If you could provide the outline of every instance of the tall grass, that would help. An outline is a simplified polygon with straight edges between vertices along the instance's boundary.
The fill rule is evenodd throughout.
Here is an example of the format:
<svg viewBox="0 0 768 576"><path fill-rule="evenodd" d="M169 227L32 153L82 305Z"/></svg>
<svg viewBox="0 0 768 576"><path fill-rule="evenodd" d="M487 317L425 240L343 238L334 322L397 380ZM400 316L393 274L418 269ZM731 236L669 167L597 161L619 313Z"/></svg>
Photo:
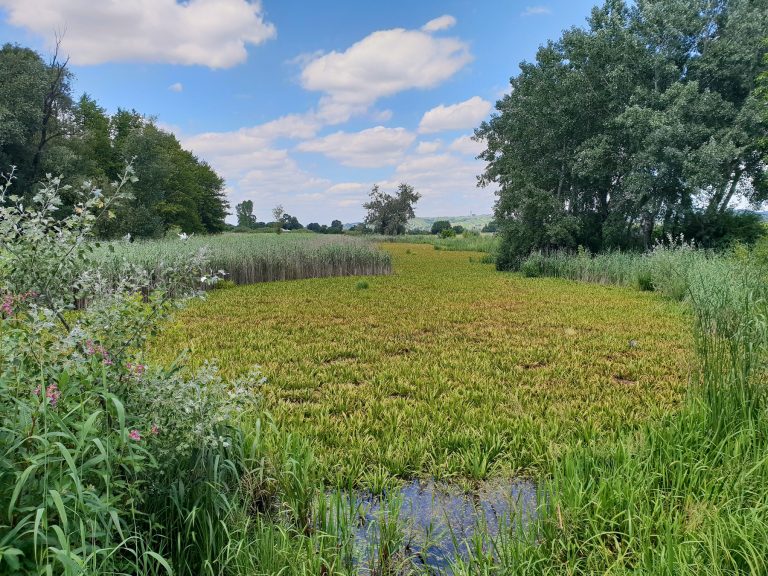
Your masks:
<svg viewBox="0 0 768 576"><path fill-rule="evenodd" d="M186 240L174 239L130 243L114 242L103 245L94 253L106 282L118 282L127 264L137 266L147 273L150 289L161 286L178 263L199 256L213 273L223 269L228 280L237 284L336 276L390 274L391 260L388 254L378 249L370 242L357 238L296 233L292 234L261 234L253 235L229 234L213 237L193 237Z"/></svg>
<svg viewBox="0 0 768 576"><path fill-rule="evenodd" d="M574 447L552 464L552 478L542 486L542 507L533 528L507 543L500 573L566 574L768 574L768 422L765 363L768 340L768 302L764 271L752 264L683 247L661 248L646 256L612 255L597 258L536 255L527 261L541 273L628 284L643 270L650 270L652 285L667 295L689 301L700 368L691 383L688 400L681 411L649 424L638 434L625 436L617 443L594 442ZM457 573L474 573L472 566Z"/></svg>

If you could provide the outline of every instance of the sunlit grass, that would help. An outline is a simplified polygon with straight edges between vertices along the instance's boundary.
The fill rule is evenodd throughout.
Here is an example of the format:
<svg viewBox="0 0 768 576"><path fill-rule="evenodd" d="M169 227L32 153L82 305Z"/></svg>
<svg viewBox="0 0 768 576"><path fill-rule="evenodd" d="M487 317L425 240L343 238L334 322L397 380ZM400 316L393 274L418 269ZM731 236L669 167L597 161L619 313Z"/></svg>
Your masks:
<svg viewBox="0 0 768 576"><path fill-rule="evenodd" d="M162 333L152 348L155 358L167 363L188 348L191 367L215 359L228 377L241 374L259 363L269 380L263 387L267 407L281 426L306 438L315 452L319 476L331 481L362 481L376 469L401 478L416 475L478 477L523 470L541 470L568 447L584 440L610 439L661 412L677 408L688 380L692 341L682 306L654 295L618 287L589 285L556 279L530 279L494 271L493 265L477 263L477 253L436 251L431 246L388 244L384 248L393 255L394 275L367 278L368 288L361 290L355 278L332 278L254 285L212 292L207 300L187 307Z"/></svg>

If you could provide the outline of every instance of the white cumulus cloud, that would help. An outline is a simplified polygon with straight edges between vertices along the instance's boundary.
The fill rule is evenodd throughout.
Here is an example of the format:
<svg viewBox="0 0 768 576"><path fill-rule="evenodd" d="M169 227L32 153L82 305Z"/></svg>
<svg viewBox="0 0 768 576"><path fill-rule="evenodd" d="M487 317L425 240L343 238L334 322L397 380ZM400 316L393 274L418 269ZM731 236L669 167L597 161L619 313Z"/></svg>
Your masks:
<svg viewBox="0 0 768 576"><path fill-rule="evenodd" d="M456 25L456 18L450 15L443 15L427 22L421 29L426 32L434 32L449 29Z"/></svg>
<svg viewBox="0 0 768 576"><path fill-rule="evenodd" d="M410 89L424 89L433 87L450 78L472 60L468 44L456 38L435 38L428 31L397 29L376 31L357 42L342 52L335 51L310 58L303 67L300 78L302 86L307 90L322 92L317 114L327 123L340 123L349 119L352 115L364 113L376 100Z"/></svg>
<svg viewBox="0 0 768 576"><path fill-rule="evenodd" d="M179 93L183 91L183 84L179 82L178 82L171 84L168 88L168 90L174 92Z"/></svg>
<svg viewBox="0 0 768 576"><path fill-rule="evenodd" d="M259 45L277 34L274 25L265 21L260 2L244 0L188 0L182 3L172 0L0 0L0 6L8 12L8 21L13 25L25 29L50 41L54 31L64 31L61 49L77 65L91 65L117 61L143 61L225 68L244 62L247 57L247 45Z"/></svg>
<svg viewBox="0 0 768 576"><path fill-rule="evenodd" d="M387 128L380 125L372 128L356 132L338 132L322 137L300 143L296 149L306 152L317 152L338 161L344 165L356 167L379 167L395 164L402 159L406 151L415 139L415 134L403 128Z"/></svg>
<svg viewBox="0 0 768 576"><path fill-rule="evenodd" d="M485 144L474 140L468 134L457 138L450 144L449 149L458 153L473 156L477 156L485 150Z"/></svg>
<svg viewBox="0 0 768 576"><path fill-rule="evenodd" d="M419 126L419 133L432 133L447 130L455 130L472 128L478 125L488 115L493 105L477 95L467 100L450 106L440 105L426 112L421 119Z"/></svg>
<svg viewBox="0 0 768 576"><path fill-rule="evenodd" d="M416 148L416 154L432 154L439 150L443 143L439 140L434 140L432 141L420 141Z"/></svg>

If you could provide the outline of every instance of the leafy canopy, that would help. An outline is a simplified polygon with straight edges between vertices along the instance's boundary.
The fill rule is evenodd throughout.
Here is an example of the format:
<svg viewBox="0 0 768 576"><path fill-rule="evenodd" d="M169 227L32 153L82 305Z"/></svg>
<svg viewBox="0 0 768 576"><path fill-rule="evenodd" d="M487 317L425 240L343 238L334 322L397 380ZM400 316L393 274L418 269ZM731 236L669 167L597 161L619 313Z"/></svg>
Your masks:
<svg viewBox="0 0 768 576"><path fill-rule="evenodd" d="M511 79L511 92L496 104L497 113L475 131L487 147L481 155L488 167L479 179L481 185L499 185L495 215L502 235L501 266L512 266L532 250L571 249L581 244L591 249L649 247L661 235L684 233L693 239L702 239L705 232L728 214L739 197L755 204L768 198L768 181L759 144L767 129L755 89L756 79L765 68L763 39L768 35L768 0L640 0L632 4L619 0L609 0L593 10L586 29L574 28L539 49L534 63L523 62L520 74Z"/></svg>
<svg viewBox="0 0 768 576"><path fill-rule="evenodd" d="M372 226L375 232L387 235L399 235L405 233L407 221L415 216L413 206L419 199L421 195L415 191L413 187L405 183L400 183L396 195L390 195L383 192L375 184L370 194L370 200L362 206L367 210L365 224Z"/></svg>

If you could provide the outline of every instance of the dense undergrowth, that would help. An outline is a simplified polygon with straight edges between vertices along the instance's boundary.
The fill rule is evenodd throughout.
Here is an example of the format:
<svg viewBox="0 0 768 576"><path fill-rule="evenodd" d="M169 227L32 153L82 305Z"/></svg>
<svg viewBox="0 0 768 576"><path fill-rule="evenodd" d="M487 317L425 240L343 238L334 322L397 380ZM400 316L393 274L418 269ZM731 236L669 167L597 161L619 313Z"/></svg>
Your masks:
<svg viewBox="0 0 768 576"><path fill-rule="evenodd" d="M149 365L144 358L144 343L176 304L197 295L188 279L206 276L208 284L217 282L195 256L164 271L163 289L147 289L146 269L126 265L119 280L106 280L92 254L91 231L125 196L124 187L133 177L129 170L113 190L103 191L86 185L79 193L68 189L57 178L46 182L32 200L14 196L9 177L0 188L0 574L40 575L184 575L341 573L352 569L347 533L353 522L340 497L316 500L322 488L314 481L311 454L300 439L280 432L261 411L258 370L252 370L239 379L222 380L212 365L183 375L176 364L166 368ZM57 216L63 192L79 197L73 214L60 220ZM89 301L87 309L74 312L76 301ZM251 424L245 432L237 425L246 418Z"/></svg>

